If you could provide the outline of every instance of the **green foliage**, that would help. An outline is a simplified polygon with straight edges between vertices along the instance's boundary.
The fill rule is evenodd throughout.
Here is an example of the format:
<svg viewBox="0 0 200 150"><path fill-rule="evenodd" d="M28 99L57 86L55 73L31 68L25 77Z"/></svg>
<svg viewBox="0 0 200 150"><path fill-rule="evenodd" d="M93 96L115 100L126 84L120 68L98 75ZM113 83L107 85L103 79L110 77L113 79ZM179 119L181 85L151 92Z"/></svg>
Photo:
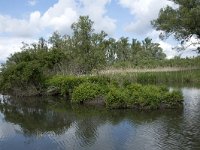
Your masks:
<svg viewBox="0 0 200 150"><path fill-rule="evenodd" d="M36 61L33 61L29 62L21 62L15 65L10 65L6 70L2 72L2 90L5 91L13 89L14 87L18 87L22 89L20 90L24 90L28 87L26 86L34 85L39 91L39 88L42 88L43 80L44 78L42 72L42 68L38 62Z"/></svg>
<svg viewBox="0 0 200 150"><path fill-rule="evenodd" d="M182 59L178 58L171 60L165 60L166 55L163 53L162 49L158 43L154 43L151 38L146 38L141 42L135 39L130 43L128 38L122 37L118 40L107 37L107 34L103 30L99 33L94 32L93 23L88 16L81 16L77 22L73 23L71 27L73 31L72 35L62 35L55 31L47 41L43 38L40 38L38 42L29 45L24 43L24 45L21 52L15 53L9 57L5 64L3 64L0 70L0 91L11 92L17 95L23 92L32 91L37 94L41 94L46 91L46 87L56 87L54 89L58 90L61 95L70 95L75 87L84 82L89 82L103 85L114 84L118 86L127 85L133 81L137 81L143 83L147 82L156 83L158 80L157 75L151 74L145 74L135 75L135 78L126 80L122 79L123 84L118 84L116 80L110 80L110 78L97 76L98 77L90 76L89 77L83 76L77 78L72 75L82 75L89 74L96 70L97 74L100 69L104 67L125 67L144 68L163 67L184 66L191 67L200 65L199 58L191 59ZM190 76L185 76L181 79L185 81L190 82L192 75ZM56 75L65 75L63 76L54 76Z"/></svg>
<svg viewBox="0 0 200 150"><path fill-rule="evenodd" d="M153 85L147 85L143 86L139 84L132 84L122 89L118 88L111 88L109 93L107 94L105 102L106 102L106 106L109 108L128 108L147 109L157 109L165 105L165 107L170 108L177 105L181 103L183 99L182 95L180 91L175 91L169 92L169 90L165 87L161 87Z"/></svg>
<svg viewBox="0 0 200 150"><path fill-rule="evenodd" d="M72 96L72 102L77 103L81 103L85 101L95 100L93 99L104 96L105 90L105 88L98 84L92 83L88 83L86 82L79 85L79 86L74 89Z"/></svg>
<svg viewBox="0 0 200 150"><path fill-rule="evenodd" d="M176 57L172 59L154 60L156 59L143 59L142 57L138 57L138 60L136 59L135 58L133 62L128 61L124 62L116 62L116 63L111 65L110 67L114 69L123 68L140 68L138 69L145 68L161 68L165 67L183 68L199 68L200 64L200 57L190 58L182 58Z"/></svg>
<svg viewBox="0 0 200 150"><path fill-rule="evenodd" d="M100 66L105 64L105 43L104 45L105 37L107 36L103 31L100 33L94 33L93 24L93 23L89 18L88 16L80 16L79 21L75 23L72 24L73 36L71 37L73 45L72 50L73 48L73 54L72 52L73 59L73 63L78 65L76 66L79 69L77 70L79 74L84 74L89 73L94 69L95 69Z"/></svg>
<svg viewBox="0 0 200 150"><path fill-rule="evenodd" d="M70 95L76 86L78 86L82 83L87 81L86 78L81 77L69 76L54 76L54 77L49 79L48 81L47 79L47 85L51 87L52 86L59 88L60 94L63 95Z"/></svg>
<svg viewBox="0 0 200 150"><path fill-rule="evenodd" d="M31 94L32 93L29 93L30 95L39 94L43 91L44 86L44 82L47 76L51 74L53 67L60 62L63 58L63 54L60 52L56 52L53 50L48 50L47 44L45 40L42 38L40 38L37 44L28 45L24 45L21 52L16 53L10 56L5 64L2 65L1 72L2 81L1 82L1 91L10 92L14 94L18 95L23 92L30 91L36 91Z"/></svg>
<svg viewBox="0 0 200 150"><path fill-rule="evenodd" d="M130 92L130 98L129 105L138 105L142 108L145 107L154 108L159 108L161 103L163 100L163 94L168 93L168 89L166 92L166 88L156 86L152 85L145 85L147 86L136 85L138 84L134 85L134 84L129 86Z"/></svg>
<svg viewBox="0 0 200 150"><path fill-rule="evenodd" d="M175 91L169 92L168 88L164 86L146 85L128 83L130 84L114 84L115 80L113 81L107 77L89 76L76 77L70 76L55 76L47 81L47 85L51 87L52 86L58 87L61 94L65 95L67 94L72 95L72 102L77 103L83 103L86 101L91 101L99 98L104 100L107 108L126 108L149 109L156 109L160 108L162 104L166 105L169 108L178 104L182 102L183 98L181 93L179 91Z"/></svg>
<svg viewBox="0 0 200 150"><path fill-rule="evenodd" d="M187 42L192 36L197 38L196 39L198 40L198 44L199 44L200 34L200 18L199 20L200 12L200 1L198 0L172 0L174 3L178 5L178 8L173 8L170 6L168 6L160 10L160 12L159 17L155 20L152 21L152 25L157 29L155 30L160 30L164 31L165 34L163 34L162 33L161 38L168 37L171 35L174 35L177 40L182 40L182 43Z"/></svg>
<svg viewBox="0 0 200 150"><path fill-rule="evenodd" d="M71 95L75 87L76 87L83 83L89 83L96 84L104 86L108 85L110 83L110 79L108 77L100 76L83 76L79 77L75 76L54 76L46 81L47 86L50 87L56 87L58 88L61 95Z"/></svg>
<svg viewBox="0 0 200 150"><path fill-rule="evenodd" d="M165 93L164 97L163 98L163 102L171 106L177 105L176 104L181 102L183 98L183 96L181 92L179 91L173 91L169 93Z"/></svg>
<svg viewBox="0 0 200 150"><path fill-rule="evenodd" d="M106 102L106 107L109 108L126 108L127 106L126 107L126 102L128 99L128 95L126 91L126 90L114 87L110 87L108 94L106 95L105 104Z"/></svg>
<svg viewBox="0 0 200 150"><path fill-rule="evenodd" d="M113 40L112 38L108 40L108 45L107 49L108 61L112 61L108 63L114 66L117 62L117 64L121 63L119 64L129 63L135 65L133 66L137 66L142 63L141 62L145 61L158 60L164 60L166 56L163 52L163 51L159 44L157 43L153 43L151 38L145 38L142 42L138 41L135 39L132 40L132 44L128 42L128 38L121 37L118 41Z"/></svg>

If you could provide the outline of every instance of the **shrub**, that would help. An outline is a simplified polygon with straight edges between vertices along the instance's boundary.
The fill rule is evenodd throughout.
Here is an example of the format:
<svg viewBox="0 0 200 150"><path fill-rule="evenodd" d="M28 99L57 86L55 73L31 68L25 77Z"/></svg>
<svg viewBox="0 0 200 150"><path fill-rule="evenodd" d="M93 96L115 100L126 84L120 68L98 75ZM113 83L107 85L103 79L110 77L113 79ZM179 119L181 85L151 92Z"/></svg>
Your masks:
<svg viewBox="0 0 200 150"><path fill-rule="evenodd" d="M60 94L63 95L70 95L75 87L80 85L82 83L87 81L86 78L71 76L55 76L53 77L47 81L47 85L50 86L54 86L58 88L59 88Z"/></svg>
<svg viewBox="0 0 200 150"><path fill-rule="evenodd" d="M129 108L137 106L137 107L142 108L156 109L161 107L162 104L164 104L168 106L169 107L171 107L182 102L183 98L181 92L177 91L169 92L169 90L168 88L164 86L146 85L134 84L130 84L132 85L127 86L127 88L129 92L129 97L126 102L127 106Z"/></svg>
<svg viewBox="0 0 200 150"><path fill-rule="evenodd" d="M127 107L126 103L129 95L128 96L128 92L124 89L117 88L115 87L111 87L109 92L108 93L106 97L105 103L106 103L107 108L125 108Z"/></svg>
<svg viewBox="0 0 200 150"><path fill-rule="evenodd" d="M109 84L110 80L109 78L101 76L83 76L79 77L75 76L55 76L48 80L47 79L47 84L49 87L53 86L58 88L60 92L61 95L71 95L73 92L74 88L85 82L97 84L104 86L108 84Z"/></svg>
<svg viewBox="0 0 200 150"><path fill-rule="evenodd" d="M72 94L72 102L77 103L82 103L82 102L94 100L98 98L103 97L108 108L131 108L135 107L141 109L145 108L146 109L155 109L160 108L163 104L169 108L173 106L182 102L183 98L181 92L175 91L169 92L169 89L165 86L146 85L136 84L126 84L123 86L113 84L114 82L106 77L90 76L74 77L66 76L68 77L59 76L55 76L48 81L49 85L56 87L55 89L59 91L62 95L67 94ZM106 98L103 96L106 95Z"/></svg>
<svg viewBox="0 0 200 150"><path fill-rule="evenodd" d="M129 91L130 98L128 99L127 104L130 107L134 107L132 106L136 105L140 107L144 107L157 108L158 106L158 104L161 98L161 92L162 92L161 88L157 87L158 86L149 85L143 86L139 84L133 84L127 87L127 88Z"/></svg>
<svg viewBox="0 0 200 150"><path fill-rule="evenodd" d="M75 88L72 94L72 102L77 103L81 103L85 101L88 101L93 100L98 97L103 96L104 96L105 90L106 89L102 86L98 84L86 82L79 85L79 86Z"/></svg>
<svg viewBox="0 0 200 150"><path fill-rule="evenodd" d="M183 101L183 96L181 92L182 91L174 91L166 93L163 97L163 102L172 106L179 104Z"/></svg>

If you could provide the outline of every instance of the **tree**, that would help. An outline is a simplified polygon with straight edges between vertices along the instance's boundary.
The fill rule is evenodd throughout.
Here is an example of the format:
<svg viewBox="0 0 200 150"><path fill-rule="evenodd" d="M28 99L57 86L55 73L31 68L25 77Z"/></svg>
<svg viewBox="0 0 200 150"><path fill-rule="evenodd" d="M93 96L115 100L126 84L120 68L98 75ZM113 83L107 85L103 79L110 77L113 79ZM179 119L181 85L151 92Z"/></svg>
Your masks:
<svg viewBox="0 0 200 150"><path fill-rule="evenodd" d="M182 45L187 42L192 38L190 37L196 38L196 42L192 43L193 45L195 44L196 45L200 44L200 16L200 1L198 0L170 0L173 1L177 6L178 4L178 8L175 8L168 6L160 10L159 17L151 22L154 28L155 26L156 30L161 30L165 32L160 34L160 38L162 39L167 38L171 35L175 35L174 36L177 40L182 42L181 43ZM200 52L200 47L196 49Z"/></svg>
<svg viewBox="0 0 200 150"><path fill-rule="evenodd" d="M109 65L114 63L116 61L116 57L117 51L116 53L117 47L116 40L113 38L109 38L106 42L106 46L107 44L106 49L106 56L107 64L109 64Z"/></svg>
<svg viewBox="0 0 200 150"><path fill-rule="evenodd" d="M78 66L77 70L79 71L76 73L83 74L90 73L92 70L97 68L99 64L98 62L104 63L101 61L106 59L104 59L105 57L104 46L102 46L105 38L107 36L104 32L98 33L100 34L94 33L93 24L94 23L90 20L88 16L80 16L78 22L72 24L71 29L72 27L73 33L72 39L73 45L73 52L74 64L77 64Z"/></svg>
<svg viewBox="0 0 200 150"><path fill-rule="evenodd" d="M159 59L161 60L165 58L166 56L166 54L164 54L162 48L161 49L160 44L156 43L154 43L153 44L152 39L148 38L145 38L143 42L142 40L143 46L143 48L144 52L149 59Z"/></svg>
<svg viewBox="0 0 200 150"><path fill-rule="evenodd" d="M126 37L121 37L117 42L117 58L118 60L123 62L128 61L129 61L130 55L130 45L127 37L125 38Z"/></svg>

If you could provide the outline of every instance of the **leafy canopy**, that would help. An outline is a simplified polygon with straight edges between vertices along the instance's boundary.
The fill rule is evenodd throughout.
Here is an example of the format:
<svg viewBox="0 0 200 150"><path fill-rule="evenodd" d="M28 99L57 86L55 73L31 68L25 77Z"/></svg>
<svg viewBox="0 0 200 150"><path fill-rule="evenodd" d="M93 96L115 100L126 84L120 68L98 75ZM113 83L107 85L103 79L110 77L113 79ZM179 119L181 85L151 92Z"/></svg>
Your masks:
<svg viewBox="0 0 200 150"><path fill-rule="evenodd" d="M174 35L175 38L183 44L191 39L191 37L195 38L197 42L193 43L194 45L200 44L200 1L198 0L169 0L175 3L178 7L179 8L174 8L170 6L161 9L159 15L157 19L152 21L152 25L157 29L155 30L161 30L165 32L161 34L161 36L160 34L161 39L167 38L171 35ZM196 49L200 52L200 47Z"/></svg>

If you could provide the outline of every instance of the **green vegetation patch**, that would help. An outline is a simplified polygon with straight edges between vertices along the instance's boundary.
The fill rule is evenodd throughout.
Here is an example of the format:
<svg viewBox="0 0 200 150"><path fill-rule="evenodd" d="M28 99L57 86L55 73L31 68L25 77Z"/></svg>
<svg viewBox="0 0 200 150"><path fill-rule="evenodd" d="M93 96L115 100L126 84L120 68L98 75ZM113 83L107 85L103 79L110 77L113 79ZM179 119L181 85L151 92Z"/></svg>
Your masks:
<svg viewBox="0 0 200 150"><path fill-rule="evenodd" d="M72 102L77 103L83 103L84 101L88 101L93 100L97 98L102 97L105 95L106 88L103 86L98 84L86 82L87 83L83 83L79 85L79 86L74 89L72 96Z"/></svg>
<svg viewBox="0 0 200 150"><path fill-rule="evenodd" d="M107 93L105 101L107 109L108 108L127 108L127 104L129 97L127 90L122 88L110 87L109 92Z"/></svg>
<svg viewBox="0 0 200 150"><path fill-rule="evenodd" d="M148 85L134 84L132 84L122 89L116 88L111 88L106 97L106 106L109 108L129 108L148 109L157 109L163 107L164 107L168 108L173 107L179 104L183 101L183 97L181 92L179 91L172 91L170 92L167 88L162 86Z"/></svg>
<svg viewBox="0 0 200 150"><path fill-rule="evenodd" d="M92 83L100 85L98 86L103 86L107 85L111 82L110 79L110 78L103 76L79 76L81 77L73 76L55 76L47 80L47 86L51 88L52 89L53 87L57 90L58 94L65 95L71 95L73 92L74 88L79 86L80 84L85 83Z"/></svg>

